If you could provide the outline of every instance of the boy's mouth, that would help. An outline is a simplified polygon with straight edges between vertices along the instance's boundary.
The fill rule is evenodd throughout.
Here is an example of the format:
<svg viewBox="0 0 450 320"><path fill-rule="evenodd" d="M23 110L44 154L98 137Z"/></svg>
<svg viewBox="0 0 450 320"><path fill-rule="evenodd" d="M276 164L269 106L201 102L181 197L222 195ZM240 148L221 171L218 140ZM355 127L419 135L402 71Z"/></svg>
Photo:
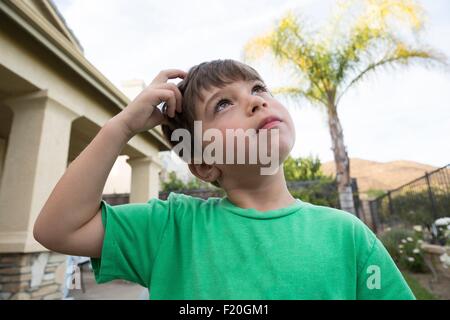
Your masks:
<svg viewBox="0 0 450 320"><path fill-rule="evenodd" d="M277 125L283 121L278 117L276 116L270 116L268 117L267 117L261 121L256 131L257 131L258 134L260 129L269 129L276 126Z"/></svg>

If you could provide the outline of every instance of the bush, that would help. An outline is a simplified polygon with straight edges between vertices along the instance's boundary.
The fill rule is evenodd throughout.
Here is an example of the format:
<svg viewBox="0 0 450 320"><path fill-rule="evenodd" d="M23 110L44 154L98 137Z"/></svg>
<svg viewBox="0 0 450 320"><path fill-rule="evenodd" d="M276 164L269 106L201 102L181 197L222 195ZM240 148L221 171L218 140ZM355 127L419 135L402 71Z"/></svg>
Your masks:
<svg viewBox="0 0 450 320"><path fill-rule="evenodd" d="M400 258L401 254L400 254L398 246L401 242L402 239L406 239L408 237L412 237L414 233L412 230L404 228L395 228L393 229L387 229L380 237L380 239L393 259L397 264L400 262Z"/></svg>
<svg viewBox="0 0 450 320"><path fill-rule="evenodd" d="M435 188L431 187L431 191L433 195L434 203L434 207L431 205L429 189L420 190L412 192L410 189L402 190L391 193L391 205L389 205L389 198L386 196L380 198L377 202L379 212L379 216L382 222L390 224L397 222L410 225L416 225L431 226L436 217L437 218L445 217L448 211L448 196Z"/></svg>
<svg viewBox="0 0 450 320"><path fill-rule="evenodd" d="M421 226L417 225L414 230L403 228L396 228L386 231L380 238L390 255L400 268L403 268L413 272L424 272L428 271L424 259L421 247L423 240L423 231Z"/></svg>
<svg viewBox="0 0 450 320"><path fill-rule="evenodd" d="M303 201L308 202L312 204L331 207L335 208L339 208L339 196L334 182L322 179L316 183L311 185L306 188L294 189L289 190L293 197L301 199Z"/></svg>

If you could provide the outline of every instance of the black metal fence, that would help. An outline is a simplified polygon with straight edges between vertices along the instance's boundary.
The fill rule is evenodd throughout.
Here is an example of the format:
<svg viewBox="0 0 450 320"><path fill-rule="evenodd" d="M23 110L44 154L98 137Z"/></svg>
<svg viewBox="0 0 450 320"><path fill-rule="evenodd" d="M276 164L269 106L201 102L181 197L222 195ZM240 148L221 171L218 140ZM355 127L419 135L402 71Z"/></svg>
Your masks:
<svg viewBox="0 0 450 320"><path fill-rule="evenodd" d="M411 227L415 225L421 225L429 229L434 221L441 217L450 216L450 164L431 172L427 173L423 176L393 190L388 191L387 193L369 202L370 211L374 228L377 233L383 232L388 227Z"/></svg>

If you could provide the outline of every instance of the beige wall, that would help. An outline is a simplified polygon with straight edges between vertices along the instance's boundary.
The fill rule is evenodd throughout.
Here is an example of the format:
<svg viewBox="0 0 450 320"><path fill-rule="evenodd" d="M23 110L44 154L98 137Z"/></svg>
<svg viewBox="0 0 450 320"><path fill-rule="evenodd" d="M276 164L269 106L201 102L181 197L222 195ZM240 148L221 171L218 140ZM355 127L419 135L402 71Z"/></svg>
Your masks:
<svg viewBox="0 0 450 320"><path fill-rule="evenodd" d="M45 37L32 36L11 20L5 19L4 13L0 10L0 49L0 154L0 252L25 252L46 251L33 239L32 230L35 220L47 198L67 167L88 144L103 125L126 105L127 100L111 88L111 84L95 75L98 71L89 69L84 61L84 65L73 61L74 57L65 56L63 50L51 49ZM121 154L128 156L132 171L130 202L145 202L158 194L158 173L161 168L158 159L158 152L165 149L153 134L143 133L132 138Z"/></svg>

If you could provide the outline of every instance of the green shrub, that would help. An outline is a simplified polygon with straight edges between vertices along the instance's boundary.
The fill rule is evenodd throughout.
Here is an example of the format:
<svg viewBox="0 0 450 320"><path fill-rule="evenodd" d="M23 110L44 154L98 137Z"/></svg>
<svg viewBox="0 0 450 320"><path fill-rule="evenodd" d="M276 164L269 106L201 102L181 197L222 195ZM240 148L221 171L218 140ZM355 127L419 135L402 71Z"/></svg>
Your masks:
<svg viewBox="0 0 450 320"><path fill-rule="evenodd" d="M421 248L421 244L423 243L423 232L421 226L415 226L414 230L403 228L394 228L387 231L379 237L391 256L398 266L413 272L424 272L428 271L426 266Z"/></svg>
<svg viewBox="0 0 450 320"><path fill-rule="evenodd" d="M393 229L389 229L380 235L380 239L387 250L393 259L397 264L400 262L400 258L401 254L400 254L398 245L400 244L402 239L406 239L408 237L412 237L414 233L413 230L408 229L404 228L395 228Z"/></svg>
<svg viewBox="0 0 450 320"><path fill-rule="evenodd" d="M339 208L339 195L337 190L336 183L334 179L326 177L315 181L306 187L298 188L288 188L293 197L301 199L303 201L311 203L317 205L326 206L335 208Z"/></svg>

